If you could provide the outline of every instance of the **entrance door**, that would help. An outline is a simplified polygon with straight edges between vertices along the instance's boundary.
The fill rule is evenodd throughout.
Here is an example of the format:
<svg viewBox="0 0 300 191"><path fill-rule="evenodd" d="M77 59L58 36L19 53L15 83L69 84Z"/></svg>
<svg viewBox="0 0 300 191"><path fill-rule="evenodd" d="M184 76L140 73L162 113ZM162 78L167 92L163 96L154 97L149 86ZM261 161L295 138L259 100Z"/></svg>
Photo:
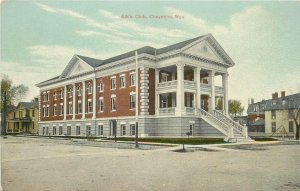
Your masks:
<svg viewBox="0 0 300 191"><path fill-rule="evenodd" d="M111 120L110 123L110 135L112 136L116 136L117 130L117 125L116 120Z"/></svg>

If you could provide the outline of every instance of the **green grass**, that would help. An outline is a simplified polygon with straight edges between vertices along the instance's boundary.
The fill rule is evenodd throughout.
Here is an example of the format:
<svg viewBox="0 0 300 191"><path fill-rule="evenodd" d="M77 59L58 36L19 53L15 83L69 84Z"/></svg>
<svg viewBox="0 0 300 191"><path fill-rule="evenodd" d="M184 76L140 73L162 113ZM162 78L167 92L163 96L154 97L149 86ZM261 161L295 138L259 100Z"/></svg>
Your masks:
<svg viewBox="0 0 300 191"><path fill-rule="evenodd" d="M200 144L220 144L224 143L224 140L221 138L138 138L139 142L159 143L180 144L195 144L193 145ZM117 141L135 141L135 138L127 137L119 137L118 136ZM114 138L109 138L106 140L114 140Z"/></svg>
<svg viewBox="0 0 300 191"><path fill-rule="evenodd" d="M255 137L251 138L254 139L256 141L277 141L277 139L269 137Z"/></svg>

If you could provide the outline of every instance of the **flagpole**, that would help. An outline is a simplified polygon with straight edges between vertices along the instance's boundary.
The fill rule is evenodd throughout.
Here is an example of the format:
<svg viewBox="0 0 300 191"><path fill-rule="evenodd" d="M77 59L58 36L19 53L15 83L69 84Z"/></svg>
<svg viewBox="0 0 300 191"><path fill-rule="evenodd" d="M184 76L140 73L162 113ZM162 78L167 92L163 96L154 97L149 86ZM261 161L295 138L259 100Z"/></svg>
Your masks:
<svg viewBox="0 0 300 191"><path fill-rule="evenodd" d="M136 123L135 126L135 147L137 148L139 147L138 140L138 110L139 106L138 101L139 93L138 95L139 82L138 65L138 53L139 52L135 51L135 70L136 86L136 94L135 99L136 97L135 103L136 101L135 112Z"/></svg>

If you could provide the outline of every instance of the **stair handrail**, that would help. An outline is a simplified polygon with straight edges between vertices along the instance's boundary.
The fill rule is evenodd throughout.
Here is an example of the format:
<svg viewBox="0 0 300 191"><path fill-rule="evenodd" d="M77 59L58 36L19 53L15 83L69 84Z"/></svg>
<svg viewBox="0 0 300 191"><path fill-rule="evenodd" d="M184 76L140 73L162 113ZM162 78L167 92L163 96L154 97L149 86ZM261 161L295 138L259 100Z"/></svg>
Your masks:
<svg viewBox="0 0 300 191"><path fill-rule="evenodd" d="M239 133L243 133L243 126L236 122L234 120L220 112L216 110L213 110L214 115L218 118L220 118L229 125L231 125L237 130L241 132Z"/></svg>
<svg viewBox="0 0 300 191"><path fill-rule="evenodd" d="M200 111L201 117L202 119L204 115L206 117L210 119L208 120L212 120L212 122L216 123L220 128L221 129L225 132L222 133L225 133L227 136L229 133L229 127L226 123L224 126L224 123L217 118L217 117L201 108L199 109ZM224 128L225 127L227 128Z"/></svg>

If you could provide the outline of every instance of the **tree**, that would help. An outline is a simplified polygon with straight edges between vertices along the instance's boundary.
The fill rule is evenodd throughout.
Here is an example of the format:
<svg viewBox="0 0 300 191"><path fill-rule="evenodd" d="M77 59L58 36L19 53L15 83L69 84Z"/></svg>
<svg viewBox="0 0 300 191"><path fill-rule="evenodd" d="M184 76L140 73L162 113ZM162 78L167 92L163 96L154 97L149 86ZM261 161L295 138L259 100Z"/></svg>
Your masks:
<svg viewBox="0 0 300 191"><path fill-rule="evenodd" d="M296 109L295 108L294 114L294 118L293 118L296 125L295 139L298 140L299 140L300 125L300 108Z"/></svg>
<svg viewBox="0 0 300 191"><path fill-rule="evenodd" d="M8 114L8 113L20 100L24 99L28 91L28 87L24 86L23 84L19 85L13 85L12 80L11 80L7 77L9 76L3 75L1 77L1 100L0 104L1 114L1 134L4 135L6 134L6 118Z"/></svg>
<svg viewBox="0 0 300 191"><path fill-rule="evenodd" d="M241 103L241 101L237 100L230 100L228 101L229 107L229 112L230 114L235 116L236 118L236 114L242 114L244 110L244 108Z"/></svg>

